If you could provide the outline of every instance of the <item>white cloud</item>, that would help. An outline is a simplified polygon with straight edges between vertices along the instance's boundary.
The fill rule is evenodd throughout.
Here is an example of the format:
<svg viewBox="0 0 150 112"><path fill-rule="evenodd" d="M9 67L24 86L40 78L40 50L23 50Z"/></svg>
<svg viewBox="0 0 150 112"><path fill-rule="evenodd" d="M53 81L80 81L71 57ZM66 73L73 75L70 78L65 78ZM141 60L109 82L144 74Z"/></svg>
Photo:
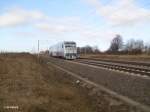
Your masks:
<svg viewBox="0 0 150 112"><path fill-rule="evenodd" d="M118 32L114 32L110 30L102 30L96 31L88 30L86 31L87 30L80 32L82 36L83 36L92 40L93 40L97 39L95 40L99 39L105 41L109 41L113 38L114 38L117 33Z"/></svg>
<svg viewBox="0 0 150 112"><path fill-rule="evenodd" d="M47 19L46 18L41 12L37 11L29 11L19 8L14 8L16 9L11 9L6 11L4 14L0 15L0 27L10 27L20 25L25 24L36 21L39 21L43 19Z"/></svg>
<svg viewBox="0 0 150 112"><path fill-rule="evenodd" d="M135 0L112 0L109 4L105 5L103 4L98 0L86 0L89 4L95 7L96 11L99 15L104 17L107 21L108 22L113 25L122 25L135 24L140 22L140 23L150 20L150 10L139 7L136 3Z"/></svg>
<svg viewBox="0 0 150 112"><path fill-rule="evenodd" d="M53 33L70 32L76 31L80 29L82 23L79 22L81 22L79 17L54 17L48 16L39 11L30 10L26 10L22 8L11 8L13 9L8 9L4 11L5 12L0 15L0 28L7 27L13 27L20 26L24 27L24 25L30 25L37 29L51 33L53 32Z"/></svg>
<svg viewBox="0 0 150 112"><path fill-rule="evenodd" d="M76 19L74 18L69 19L70 17L68 19L66 18L61 18L61 20L56 18L54 19L53 17L53 21L42 22L40 23L35 24L35 27L41 31L42 31L48 34L49 35L58 35L65 36L63 35L67 36L71 34L70 33L74 35L76 35L85 40L90 41L98 40L98 39L102 41L108 42L114 37L117 32L114 32L110 30L104 29L97 29L89 25L85 24L80 19L76 17ZM72 38L71 36L70 38ZM69 21L66 21L67 20Z"/></svg>
<svg viewBox="0 0 150 112"><path fill-rule="evenodd" d="M14 36L19 37L27 38L28 37L33 38L44 39L42 38L48 39L48 37L57 38L56 40L74 40L80 43L90 44L91 42L94 46L95 45L100 41L107 44L113 38L115 34L114 32L104 29L100 29L90 26L92 25L87 24L79 17L69 17L71 16L65 17L58 17L48 16L39 11L27 10L20 8L16 8L14 9L10 9L5 12L1 15L0 16L0 28L6 28L10 27L15 28L16 26L20 26L23 27L26 25L32 26L33 30L28 32L24 28L23 31L15 31Z"/></svg>
<svg viewBox="0 0 150 112"><path fill-rule="evenodd" d="M44 21L36 23L35 26L37 28L43 31L45 31L49 33L59 33L74 32L78 31L82 28L83 28L84 25L82 24L79 17L61 17L59 18L49 17L48 21Z"/></svg>
<svg viewBox="0 0 150 112"><path fill-rule="evenodd" d="M84 21L81 20L80 17L69 17L71 16L65 17L53 17L45 15L42 12L38 11L34 11L26 10L22 8L14 8L8 10L1 15L0 16L0 27L12 27L19 26L30 25L36 30L37 28L38 32L38 33L45 32L43 33L48 33L48 35L52 34L53 35L60 35L58 34L68 35L69 33L73 33L76 35L82 36L81 37L81 38L90 39L95 38L99 38L110 39L113 34L114 36L114 33L109 31L97 30L89 25L85 24ZM25 31L22 32L18 32L15 34L22 35L29 35L33 36L34 34L30 32L29 33Z"/></svg>

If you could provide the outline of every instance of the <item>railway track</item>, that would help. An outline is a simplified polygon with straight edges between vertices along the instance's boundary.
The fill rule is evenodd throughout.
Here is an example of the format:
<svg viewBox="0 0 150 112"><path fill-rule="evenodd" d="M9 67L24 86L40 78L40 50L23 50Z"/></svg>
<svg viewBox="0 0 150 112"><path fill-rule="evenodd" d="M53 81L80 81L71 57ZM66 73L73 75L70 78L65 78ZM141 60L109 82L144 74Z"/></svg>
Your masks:
<svg viewBox="0 0 150 112"><path fill-rule="evenodd" d="M136 65L134 62L134 64L128 63L130 64L112 62L104 61L86 60L88 59L79 59L74 61L77 62L85 64L97 66L110 69L115 70L117 70L125 72L132 73L144 76L150 76L150 67L146 66L147 67L143 66L139 66L139 64Z"/></svg>
<svg viewBox="0 0 150 112"><path fill-rule="evenodd" d="M110 71L106 69L101 69L103 68L95 65L94 66L90 64L84 64L76 61L83 61L83 59L81 60L68 61L60 59L52 58L48 60L50 61L49 62L62 68L75 74L88 81L90 81L97 84L109 89L110 90L116 92L116 93L126 97L133 100L133 101L138 102L141 104L149 107L150 105L150 90L149 92L150 78L148 77L144 78L138 77L133 76L135 75L123 75L119 72ZM135 107L140 107L139 105ZM150 112L150 110L147 111ZM116 97L118 97L117 95ZM145 110L144 112L146 112Z"/></svg>
<svg viewBox="0 0 150 112"><path fill-rule="evenodd" d="M117 60L103 59L98 59L84 58L79 58L82 59L90 60L99 61L107 62L118 63L130 65L133 65L143 67L150 68L150 62L145 62L137 61L139 62L135 61L127 61Z"/></svg>
<svg viewBox="0 0 150 112"><path fill-rule="evenodd" d="M111 98L113 98L117 100L118 101L119 101L123 102L129 106L131 106L128 108L133 109L135 108L136 110L133 111L136 112L148 112L150 111L150 107L142 104L131 99L125 96L119 94L109 89L108 89L105 87L92 81L88 80L88 79L81 76L73 72L69 71L68 70L63 68L56 64L53 64L53 66L57 68L58 69L59 69L64 72L65 72L69 75L79 80L92 86L98 90L105 93L105 94L109 94L107 96ZM48 62L48 64L50 63L52 62ZM133 110L129 110L127 111L131 111ZM111 96L108 96L109 95Z"/></svg>

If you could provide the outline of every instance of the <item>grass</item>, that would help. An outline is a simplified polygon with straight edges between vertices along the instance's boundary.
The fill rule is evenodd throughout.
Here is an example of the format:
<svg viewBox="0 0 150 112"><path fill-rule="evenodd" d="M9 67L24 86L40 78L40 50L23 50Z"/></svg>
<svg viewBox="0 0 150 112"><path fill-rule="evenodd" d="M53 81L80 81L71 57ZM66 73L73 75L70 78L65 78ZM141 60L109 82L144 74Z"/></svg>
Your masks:
<svg viewBox="0 0 150 112"><path fill-rule="evenodd" d="M94 107L91 103L85 91L80 89L73 85L71 81L62 75L65 74L51 66L47 66L43 59L39 59L41 60L39 62L36 57L32 55L24 53L20 54L15 54L8 53L10 54L0 54L0 112L3 111L7 111L7 109L4 109L4 106L17 106L20 108L19 109L15 111L30 112L94 112Z"/></svg>
<svg viewBox="0 0 150 112"><path fill-rule="evenodd" d="M95 55L89 54L91 55L81 55L82 58L89 58L100 59L104 59L119 60L134 61L150 61L150 55L114 55L100 54Z"/></svg>

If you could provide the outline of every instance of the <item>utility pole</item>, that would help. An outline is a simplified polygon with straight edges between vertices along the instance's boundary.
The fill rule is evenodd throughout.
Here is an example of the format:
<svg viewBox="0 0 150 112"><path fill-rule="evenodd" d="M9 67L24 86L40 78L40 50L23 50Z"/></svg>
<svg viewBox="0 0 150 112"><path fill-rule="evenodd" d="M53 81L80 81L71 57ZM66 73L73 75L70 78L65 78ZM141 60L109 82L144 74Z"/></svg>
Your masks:
<svg viewBox="0 0 150 112"><path fill-rule="evenodd" d="M38 39L38 57L39 59L39 53L40 45L39 44L40 44Z"/></svg>
<svg viewBox="0 0 150 112"><path fill-rule="evenodd" d="M86 56L86 46L85 48L85 52L84 50Z"/></svg>

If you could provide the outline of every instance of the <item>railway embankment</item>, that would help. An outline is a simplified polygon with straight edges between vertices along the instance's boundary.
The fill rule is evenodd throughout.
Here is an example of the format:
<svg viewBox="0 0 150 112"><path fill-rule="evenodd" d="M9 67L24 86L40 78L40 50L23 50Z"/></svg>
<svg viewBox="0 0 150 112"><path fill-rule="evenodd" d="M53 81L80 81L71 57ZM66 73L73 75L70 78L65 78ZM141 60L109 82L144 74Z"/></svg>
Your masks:
<svg viewBox="0 0 150 112"><path fill-rule="evenodd" d="M95 67L88 66L83 64L80 64L68 61L57 59L54 58L49 60L51 63L55 64L60 67L73 73L77 74L83 78L84 78L102 86L109 89L118 94L122 96L124 96L130 99L143 105L147 105L149 108L150 94L149 88L150 82L150 80L148 79L143 78L125 74L124 73L111 71ZM106 98L108 101L103 101L110 105L111 104L115 104L119 107L122 107L122 108L124 111L124 108L123 107L126 107L125 110L128 107L129 111L132 107L123 105L121 105L125 103L121 103L117 100L114 100L114 98L108 97L110 95L104 94L103 93L102 98ZM89 86L86 86L86 88L92 88L91 94L100 94L105 92L103 92L97 93L98 88L96 89ZM82 84L80 85L84 86L87 84ZM114 103L109 103L112 101ZM107 104L108 108L111 108L108 106ZM108 100L109 99L111 99L113 100Z"/></svg>

